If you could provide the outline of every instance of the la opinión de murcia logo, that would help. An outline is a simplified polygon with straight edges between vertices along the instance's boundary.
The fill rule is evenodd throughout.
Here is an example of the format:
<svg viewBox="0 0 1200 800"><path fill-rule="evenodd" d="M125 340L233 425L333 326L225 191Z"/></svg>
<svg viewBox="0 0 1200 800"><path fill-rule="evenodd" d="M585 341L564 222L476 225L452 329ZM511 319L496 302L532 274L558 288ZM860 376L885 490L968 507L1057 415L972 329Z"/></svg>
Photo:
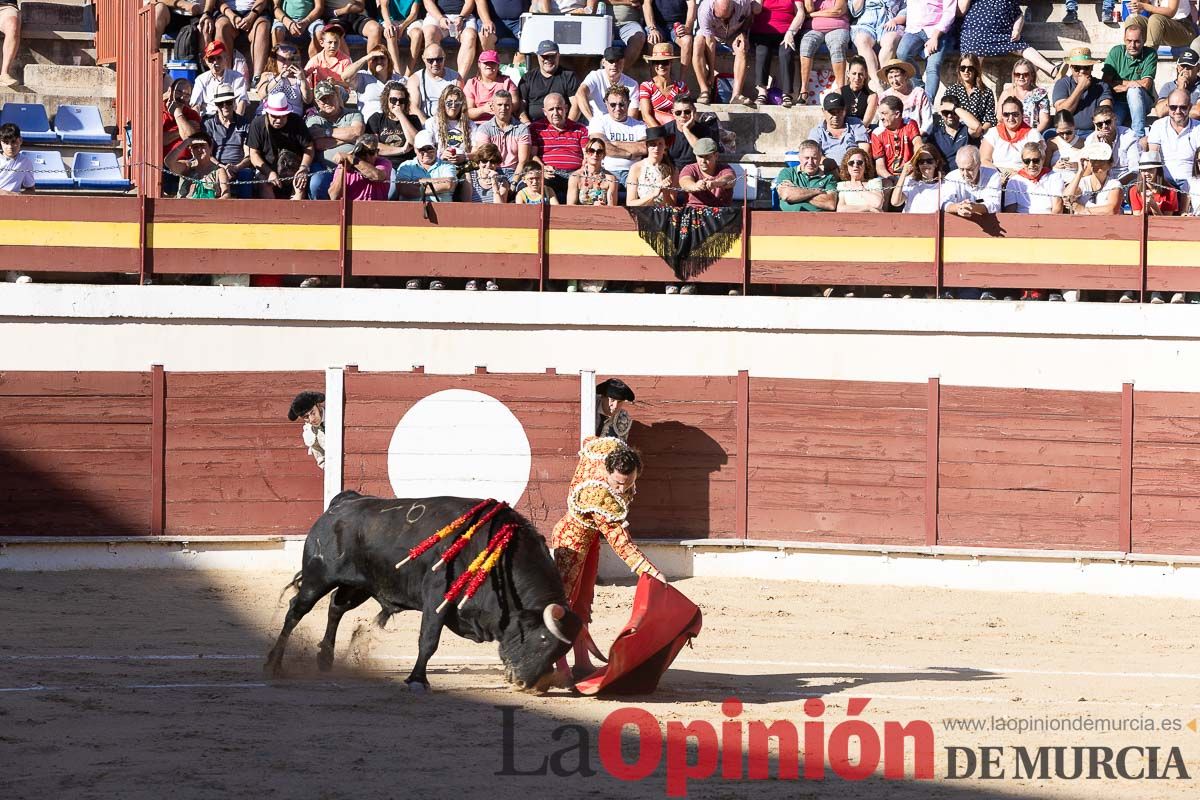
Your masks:
<svg viewBox="0 0 1200 800"><path fill-rule="evenodd" d="M609 713L599 728L597 750L599 765L609 776L626 781L643 781L665 764L667 797L686 797L688 782L715 776L728 780L770 780L771 747L777 746L777 767L774 777L779 780L799 780L802 771L805 780L825 780L826 757L832 773L846 780L862 780L874 774L882 762L885 779L934 778L934 731L928 721L884 722L882 736L874 725L862 719L848 719L826 730L824 701L812 697L804 703L803 733L794 722L784 719L771 722L739 720L744 705L735 697L724 700L720 710L728 718L718 726L705 720L660 723L649 711L632 705ZM561 725L550 734L557 748L547 755L516 745L516 706L499 706L503 724L503 766L496 776L543 775L592 777L595 773L589 731L581 725ZM871 701L867 698L851 698L846 711L851 718L860 715ZM914 766L911 777L905 774L905 751L911 740ZM858 742L858 758L850 759L850 740ZM623 744L633 744L631 756L623 754Z"/></svg>
<svg viewBox="0 0 1200 800"><path fill-rule="evenodd" d="M501 776L591 777L597 774L596 764L611 777L624 781L644 781L664 766L666 796L687 797L689 781L716 778L724 780L825 780L832 775L851 782L874 776L882 764L882 777L891 780L933 780L935 743L933 727L926 720L869 722L860 718L871 699L850 698L847 709L848 719L831 726L820 719L827 709L822 699L810 698L803 705L805 720L799 725L786 719L772 721L742 720L743 704L731 696L720 705L726 719L716 724L705 720L660 722L651 712L633 705L615 710L601 722L594 749L591 732L581 724L564 724L553 729L546 750L518 739L516 706L499 706L503 728ZM946 747L948 779L1191 780L1179 749L1133 745L1126 747L1026 747L1020 746ZM907 774L905 757L910 751L912 769ZM856 755L851 758L851 741L856 742ZM777 767L771 774L772 748Z"/></svg>

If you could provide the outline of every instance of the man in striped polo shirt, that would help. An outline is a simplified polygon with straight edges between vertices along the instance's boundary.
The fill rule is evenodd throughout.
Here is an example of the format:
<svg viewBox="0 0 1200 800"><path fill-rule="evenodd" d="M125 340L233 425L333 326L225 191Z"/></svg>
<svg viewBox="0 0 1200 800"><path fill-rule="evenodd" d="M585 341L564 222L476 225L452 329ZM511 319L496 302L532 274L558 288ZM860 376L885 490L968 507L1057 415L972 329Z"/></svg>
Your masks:
<svg viewBox="0 0 1200 800"><path fill-rule="evenodd" d="M568 102L562 94L552 93L544 97L543 108L545 118L530 125L534 150L545 166L554 170L554 174L546 178L546 185L554 191L560 203L566 203L566 192L570 174L581 168L583 159L583 150L588 138L588 127L568 119Z"/></svg>

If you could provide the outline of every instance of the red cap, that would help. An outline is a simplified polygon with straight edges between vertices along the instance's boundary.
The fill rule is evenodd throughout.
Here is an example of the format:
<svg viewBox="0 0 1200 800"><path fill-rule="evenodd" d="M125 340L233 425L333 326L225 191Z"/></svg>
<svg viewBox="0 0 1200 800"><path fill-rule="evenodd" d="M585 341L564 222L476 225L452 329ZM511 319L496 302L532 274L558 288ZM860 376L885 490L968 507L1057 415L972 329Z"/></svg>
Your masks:
<svg viewBox="0 0 1200 800"><path fill-rule="evenodd" d="M222 42L214 40L204 49L204 56L207 58L211 58L225 54L225 48Z"/></svg>

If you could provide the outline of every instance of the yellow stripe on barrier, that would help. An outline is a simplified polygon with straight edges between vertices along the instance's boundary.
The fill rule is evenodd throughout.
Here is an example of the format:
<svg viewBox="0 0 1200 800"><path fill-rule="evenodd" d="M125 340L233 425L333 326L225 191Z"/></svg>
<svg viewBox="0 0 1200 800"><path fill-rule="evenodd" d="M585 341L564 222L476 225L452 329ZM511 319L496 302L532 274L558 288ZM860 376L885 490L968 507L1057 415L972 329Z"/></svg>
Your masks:
<svg viewBox="0 0 1200 800"><path fill-rule="evenodd" d="M1197 242L1173 241L1149 241L1147 251L1147 265L1155 267L1190 267L1197 266Z"/></svg>
<svg viewBox="0 0 1200 800"><path fill-rule="evenodd" d="M946 237L943 246L943 258L945 263L1010 264L1030 265L1115 266L1138 266L1140 243L1135 241L1067 239L1003 238L982 238Z"/></svg>
<svg viewBox="0 0 1200 800"><path fill-rule="evenodd" d="M340 244L340 231L337 225L274 224L247 221L243 223L152 223L147 226L147 242L149 247L160 249L256 250L285 250L338 251Z"/></svg>
<svg viewBox="0 0 1200 800"><path fill-rule="evenodd" d="M348 247L353 251L467 253L478 253L482 256L493 254L537 254L539 233L536 228L524 229L417 226L390 226L350 225Z"/></svg>
<svg viewBox="0 0 1200 800"><path fill-rule="evenodd" d="M634 231L555 230L551 228L548 234L548 251L551 256L565 256L574 255L595 256L640 257L659 258L658 254ZM741 260L740 236L720 259Z"/></svg>
<svg viewBox="0 0 1200 800"><path fill-rule="evenodd" d="M66 247L83 248L137 248L139 244L139 223L32 220L0 220L0 244L7 246Z"/></svg>
<svg viewBox="0 0 1200 800"><path fill-rule="evenodd" d="M750 252L753 262L833 262L890 263L923 262L932 263L935 256L935 240L931 237L872 237L751 235Z"/></svg>

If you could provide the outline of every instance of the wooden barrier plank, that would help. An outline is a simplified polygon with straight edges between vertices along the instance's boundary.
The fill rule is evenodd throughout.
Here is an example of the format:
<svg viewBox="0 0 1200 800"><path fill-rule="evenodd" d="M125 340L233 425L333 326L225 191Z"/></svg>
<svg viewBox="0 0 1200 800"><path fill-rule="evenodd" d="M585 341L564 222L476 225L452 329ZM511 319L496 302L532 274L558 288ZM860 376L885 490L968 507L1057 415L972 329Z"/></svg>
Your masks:
<svg viewBox="0 0 1200 800"><path fill-rule="evenodd" d="M193 450L252 450L263 451L299 447L303 449L299 423L282 423L241 424L217 427L210 427L189 422L179 423L169 421L166 427L166 442L169 451Z"/></svg>
<svg viewBox="0 0 1200 800"><path fill-rule="evenodd" d="M0 244L0 263L18 265L21 272L134 273L139 272L140 260L136 238L130 247L82 246L60 246L36 244L24 245ZM65 235L56 241L70 241L69 237ZM76 228L79 223L62 223ZM96 241L105 241L97 237ZM0 236L4 233L0 228Z"/></svg>
<svg viewBox="0 0 1200 800"><path fill-rule="evenodd" d="M786 487L793 482L832 485L920 488L925 486L925 466L923 462L882 460L874 461L827 458L795 457L782 457L771 458L755 454L751 468L751 478L757 485L766 487L775 486Z"/></svg>
<svg viewBox="0 0 1200 800"><path fill-rule="evenodd" d="M757 431L752 419L750 445L752 460L761 452L774 453L783 450L791 451L809 457L826 457L859 460L881 460L924 461L925 453L924 437L873 435L857 440L852 432L800 432L796 433Z"/></svg>
<svg viewBox="0 0 1200 800"><path fill-rule="evenodd" d="M1008 414L1014 416L1054 416L1119 418L1122 396L1117 392L1096 392L1059 390L949 386L942 386L941 405L943 412L970 412L986 414Z"/></svg>
<svg viewBox="0 0 1200 800"><path fill-rule="evenodd" d="M967 436L947 436L944 431L939 446L940 459L943 464L961 462L985 464L1025 464L1037 466L1091 467L1114 470L1119 468L1119 446L1116 442L1106 443L1082 442L1063 443L1058 447L1052 447L1046 441L1017 439L998 440L983 440Z"/></svg>
<svg viewBox="0 0 1200 800"><path fill-rule="evenodd" d="M764 539L794 541L814 541L867 544L888 543L919 545L924 543L924 514L865 513L837 511L805 511L794 509L759 510L751 506L749 526L752 539Z"/></svg>
<svg viewBox="0 0 1200 800"><path fill-rule="evenodd" d="M1081 515L1075 518L989 515L967 512L939 514L939 544L949 546L979 546L983 547L1073 549L1111 551L1115 517L1100 521L1091 516Z"/></svg>
<svg viewBox="0 0 1200 800"><path fill-rule="evenodd" d="M435 392L447 389L465 389L490 395L507 402L506 398L512 398L522 402L536 400L546 403L565 402L579 404L578 378L573 376L533 374L523 375L438 375L419 373L391 373L359 372L346 374L347 397L362 398L370 401L391 400L407 400L415 402Z"/></svg>
<svg viewBox="0 0 1200 800"><path fill-rule="evenodd" d="M1200 539L1196 538L1197 520L1193 519L1181 521L1171 520L1152 520L1134 518L1131 527L1131 538L1134 552L1140 554L1183 555L1200 555Z"/></svg>
<svg viewBox="0 0 1200 800"><path fill-rule="evenodd" d="M1078 466L1046 466L1022 464L985 464L954 462L939 465L939 483L943 488L958 489L996 489L1056 491L1070 491L1081 488L1099 492L1117 493L1120 482L1120 470Z"/></svg>
<svg viewBox="0 0 1200 800"><path fill-rule="evenodd" d="M38 450L148 450L150 445L150 430L148 425L125 424L102 427L90 422L70 423L37 423L22 425L17 428L6 426L0 427L0 448L15 452Z"/></svg>
<svg viewBox="0 0 1200 800"><path fill-rule="evenodd" d="M898 513L920 514L924 511L925 493L924 487L917 488L827 484L806 484L796 483L788 486L771 485L767 486L752 485L749 493L751 507L765 511L780 509L791 509L812 511L835 510L866 513L878 513L884 511Z"/></svg>
<svg viewBox="0 0 1200 800"><path fill-rule="evenodd" d="M959 489L942 487L939 491L939 506L944 514L968 513L984 517L1000 516L1049 518L1102 517L1115 519L1118 512L1120 499L1118 494L1079 490L1056 491L996 489Z"/></svg>
<svg viewBox="0 0 1200 800"><path fill-rule="evenodd" d="M77 477L98 474L119 478L129 476L139 476L144 480L150 473L149 451L140 449L114 450L29 450L18 453L7 448L6 453L12 460L0 459L0 483L25 475L47 474L72 484Z"/></svg>
<svg viewBox="0 0 1200 800"><path fill-rule="evenodd" d="M1135 411L1135 420L1140 420L1157 417L1200 417L1200 393L1178 392L1154 392L1138 390L1134 395Z"/></svg>
<svg viewBox="0 0 1200 800"><path fill-rule="evenodd" d="M1120 441L1121 424L1119 417L1056 417L1030 416L1020 417L1003 413L986 414L977 412L967 413L943 410L941 414L941 429L946 436L968 436L986 440L1001 441L1014 440L1043 441L1059 443L1068 442L1116 443Z"/></svg>
<svg viewBox="0 0 1200 800"><path fill-rule="evenodd" d="M233 482L225 475L190 476L185 479L178 475L167 484L167 491L172 503L203 502L226 500L272 502L311 502L322 494L323 480L319 470L310 458L311 474L304 476L286 476L269 473L248 474Z"/></svg>
<svg viewBox="0 0 1200 800"><path fill-rule="evenodd" d="M65 396L74 397L100 396L104 397L141 396L148 399L150 395L150 372L88 372L2 371L0 375L0 396L28 396L36 398Z"/></svg>
<svg viewBox="0 0 1200 800"><path fill-rule="evenodd" d="M206 502L192 500L185 502L172 502L169 498L166 508L166 533L171 535L288 534L305 534L322 511L319 488L317 499L306 502L272 502L225 500Z"/></svg>
<svg viewBox="0 0 1200 800"><path fill-rule="evenodd" d="M927 397L926 384L759 378L751 378L750 400L756 409L774 403L805 407L834 407L844 409L910 409L925 412Z"/></svg>
<svg viewBox="0 0 1200 800"><path fill-rule="evenodd" d="M1155 468L1134 468L1132 488L1134 495L1150 495L1192 497L1200 497L1200 465L1173 467L1170 464Z"/></svg>
<svg viewBox="0 0 1200 800"><path fill-rule="evenodd" d="M866 434L879 435L914 436L921 437L925 435L927 425L926 412L917 410L877 411L857 409L809 407L799 414L794 408L779 404L755 406L755 424L763 430L763 441L768 441L775 433L833 432L842 431L854 436Z"/></svg>
<svg viewBox="0 0 1200 800"><path fill-rule="evenodd" d="M139 214L140 204L138 198L132 196L118 197L92 197L61 195L12 195L0 197L0 220L43 222L61 221L69 224L79 222L108 223L136 223ZM136 248L136 236L132 244Z"/></svg>
<svg viewBox="0 0 1200 800"><path fill-rule="evenodd" d="M105 425L138 424L150 424L151 418L149 398L142 396L117 396L99 397L61 396L10 396L3 401L5 416L21 420L23 424L71 423L86 419Z"/></svg>
<svg viewBox="0 0 1200 800"><path fill-rule="evenodd" d="M273 397L287 400L277 413L280 420L286 421L286 414L292 398L301 391L308 390L322 391L324 387L324 375L322 371L306 371L254 372L170 372L166 375L169 400L189 397L207 399L211 402L213 398L240 397L263 399Z"/></svg>

